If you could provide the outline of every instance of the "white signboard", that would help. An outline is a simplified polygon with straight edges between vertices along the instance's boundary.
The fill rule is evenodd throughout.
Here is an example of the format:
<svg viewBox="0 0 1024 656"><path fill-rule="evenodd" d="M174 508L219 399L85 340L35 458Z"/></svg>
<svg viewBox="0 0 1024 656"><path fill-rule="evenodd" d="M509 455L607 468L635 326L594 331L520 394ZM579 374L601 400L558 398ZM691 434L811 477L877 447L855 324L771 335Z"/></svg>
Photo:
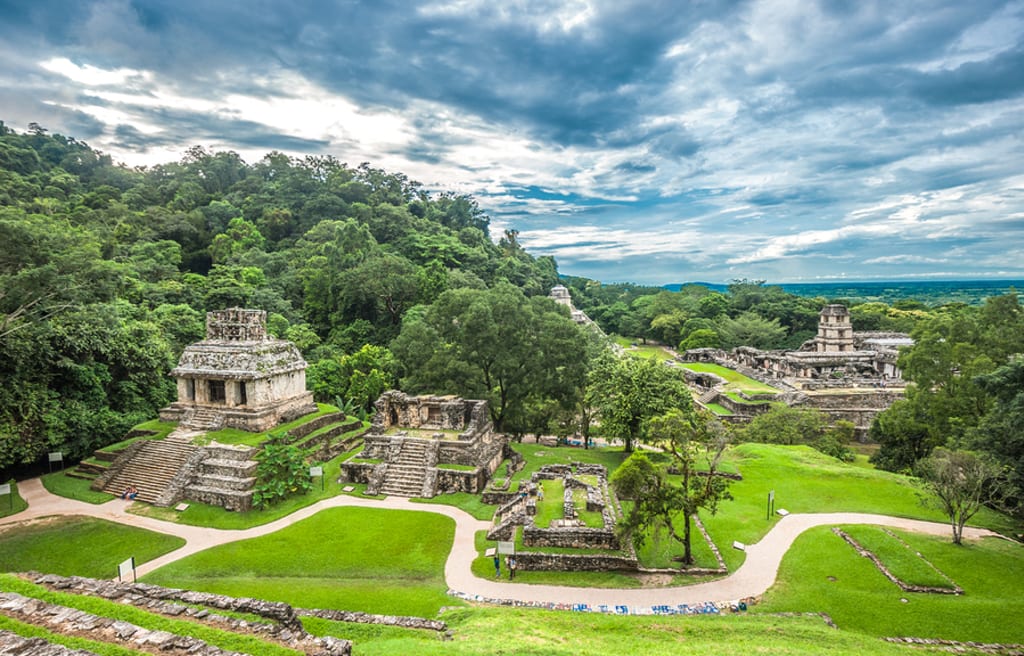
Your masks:
<svg viewBox="0 0 1024 656"><path fill-rule="evenodd" d="M323 476L323 466L312 466L309 471L311 477Z"/></svg>
<svg viewBox="0 0 1024 656"><path fill-rule="evenodd" d="M499 541L497 544L497 554L508 554L515 555L515 543L511 541Z"/></svg>
<svg viewBox="0 0 1024 656"><path fill-rule="evenodd" d="M48 456L49 458L49 462L63 462L63 456L62 452L49 452Z"/></svg>
<svg viewBox="0 0 1024 656"><path fill-rule="evenodd" d="M773 490L772 489L769 493L769 503L775 502L774 501L775 491Z"/></svg>
<svg viewBox="0 0 1024 656"><path fill-rule="evenodd" d="M0 485L0 495L6 495L11 494L11 486L8 482L8 484L4 484Z"/></svg>
<svg viewBox="0 0 1024 656"><path fill-rule="evenodd" d="M126 578L129 574L133 574L135 569L134 558L135 557L131 557L118 565L118 574L120 578Z"/></svg>

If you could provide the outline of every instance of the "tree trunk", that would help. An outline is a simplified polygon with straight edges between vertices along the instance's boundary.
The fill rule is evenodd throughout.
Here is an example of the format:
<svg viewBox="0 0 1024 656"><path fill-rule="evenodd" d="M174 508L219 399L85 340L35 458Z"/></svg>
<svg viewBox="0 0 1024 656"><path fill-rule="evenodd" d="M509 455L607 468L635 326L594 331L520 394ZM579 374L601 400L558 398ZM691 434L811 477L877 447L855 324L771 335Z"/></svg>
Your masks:
<svg viewBox="0 0 1024 656"><path fill-rule="evenodd" d="M684 537L683 541L684 549L683 563L688 566L693 565L694 562L692 554L691 541L691 517L686 514L684 521Z"/></svg>

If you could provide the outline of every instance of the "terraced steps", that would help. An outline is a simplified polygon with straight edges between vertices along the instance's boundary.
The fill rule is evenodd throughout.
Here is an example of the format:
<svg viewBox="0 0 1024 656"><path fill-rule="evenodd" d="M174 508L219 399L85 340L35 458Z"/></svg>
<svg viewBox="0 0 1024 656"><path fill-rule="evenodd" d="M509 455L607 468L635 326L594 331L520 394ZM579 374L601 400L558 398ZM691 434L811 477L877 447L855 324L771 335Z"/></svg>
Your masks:
<svg viewBox="0 0 1024 656"><path fill-rule="evenodd" d="M164 440L144 442L113 477L103 487L103 491L120 496L128 486L134 486L138 491L137 500L155 504L185 463L196 451L196 447L186 438L175 438L171 436Z"/></svg>
<svg viewBox="0 0 1024 656"><path fill-rule="evenodd" d="M411 439L405 439L397 442L389 454L388 463L385 478L379 489L382 494L397 496L416 497L424 495L424 484L427 479L427 471L429 455L429 446L427 440Z"/></svg>

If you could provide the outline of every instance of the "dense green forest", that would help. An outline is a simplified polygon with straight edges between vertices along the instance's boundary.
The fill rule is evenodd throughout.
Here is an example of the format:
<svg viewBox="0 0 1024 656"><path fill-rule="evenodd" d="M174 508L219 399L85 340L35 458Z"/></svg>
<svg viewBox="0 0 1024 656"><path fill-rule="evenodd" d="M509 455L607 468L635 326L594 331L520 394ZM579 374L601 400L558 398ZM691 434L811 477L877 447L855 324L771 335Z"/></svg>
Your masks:
<svg viewBox="0 0 1024 656"><path fill-rule="evenodd" d="M576 325L546 294L561 281L575 301L605 332L684 349L702 347L796 348L815 334L821 306L836 301L848 303L855 329L910 332L918 343L899 360L911 384L906 399L881 415L870 433L881 445L875 464L893 470L909 469L937 445L979 449L999 459L1019 492L1024 483L1024 317L1015 292L989 297L984 304L865 301L796 295L758 280L737 280L721 290L688 284L677 291L559 275L553 258L530 256L511 230L493 239L487 217L471 196L429 193L412 179L363 164L352 167L328 156L296 158L273 152L251 165L234 153L191 148L180 162L136 169L120 166L82 142L34 126L19 134L0 123L0 463L3 476L58 449L73 460L118 439L133 425L153 417L175 394L169 373L185 345L203 337L205 312L235 306L265 309L271 334L296 342L310 364L306 378L317 399L368 409L381 390L398 385L411 392L454 393L488 400L497 426L511 433L586 431L595 400L595 372L608 371L607 353L593 333Z"/></svg>

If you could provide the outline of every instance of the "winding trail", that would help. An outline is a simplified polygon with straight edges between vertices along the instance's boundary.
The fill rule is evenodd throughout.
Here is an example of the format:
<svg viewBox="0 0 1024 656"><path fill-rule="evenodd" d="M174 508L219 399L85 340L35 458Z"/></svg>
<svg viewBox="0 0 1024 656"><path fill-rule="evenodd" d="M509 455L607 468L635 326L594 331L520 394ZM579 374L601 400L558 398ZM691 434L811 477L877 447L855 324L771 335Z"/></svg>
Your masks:
<svg viewBox="0 0 1024 656"><path fill-rule="evenodd" d="M723 579L682 587L637 589L588 588L542 585L516 584L475 577L470 568L477 555L474 539L476 531L488 529L491 524L452 506L413 503L404 498L390 497L378 500L342 495L323 500L270 523L242 530L215 529L184 525L127 513L128 502L117 498L98 506L50 494L43 486L39 477L19 483L18 491L30 506L25 511L0 519L0 526L57 515L76 515L94 517L184 538L186 545L137 567L137 573L141 576L167 564L214 546L270 534L329 508L344 507L362 507L429 512L451 517L456 523L454 542L445 567L445 579L449 589L472 596L537 603L648 606L726 602L763 594L775 581L782 558L795 539L806 530L819 526L841 524L874 524L943 536L950 531L948 524L880 515L856 513L791 514L779 520L760 542L746 547L747 556L742 566ZM964 538L971 539L999 535L990 530L968 527L964 529Z"/></svg>

